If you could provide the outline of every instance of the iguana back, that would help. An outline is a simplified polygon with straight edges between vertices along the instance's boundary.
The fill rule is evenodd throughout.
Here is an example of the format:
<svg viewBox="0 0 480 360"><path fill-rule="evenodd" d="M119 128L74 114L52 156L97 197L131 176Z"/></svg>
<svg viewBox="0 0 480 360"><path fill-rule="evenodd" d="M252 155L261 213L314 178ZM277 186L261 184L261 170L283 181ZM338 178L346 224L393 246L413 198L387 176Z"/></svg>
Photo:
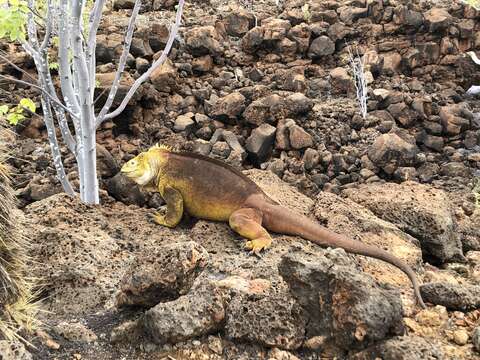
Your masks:
<svg viewBox="0 0 480 360"><path fill-rule="evenodd" d="M254 182L238 170L218 160L194 153L180 152L169 152L166 164L161 175L163 184L172 186L180 192L184 200L184 206L188 213L196 217L210 220L227 221L232 213L243 206L246 200L253 194L262 194L268 202L274 203Z"/></svg>

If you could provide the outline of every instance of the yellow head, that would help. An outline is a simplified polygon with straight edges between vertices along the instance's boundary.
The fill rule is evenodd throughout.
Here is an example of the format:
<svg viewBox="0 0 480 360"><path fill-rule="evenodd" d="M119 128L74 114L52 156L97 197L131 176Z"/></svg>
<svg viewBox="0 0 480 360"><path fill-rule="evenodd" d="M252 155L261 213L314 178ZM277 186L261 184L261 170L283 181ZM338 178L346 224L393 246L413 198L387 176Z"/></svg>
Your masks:
<svg viewBox="0 0 480 360"><path fill-rule="evenodd" d="M155 175L155 173L150 164L148 160L148 153L142 151L139 155L125 163L121 169L121 172L141 186L145 185L151 181Z"/></svg>
<svg viewBox="0 0 480 360"><path fill-rule="evenodd" d="M147 151L141 153L134 158L125 163L121 169L121 172L141 186L144 186L148 184L157 176L164 159L164 156L160 155L168 151L166 147L156 145Z"/></svg>

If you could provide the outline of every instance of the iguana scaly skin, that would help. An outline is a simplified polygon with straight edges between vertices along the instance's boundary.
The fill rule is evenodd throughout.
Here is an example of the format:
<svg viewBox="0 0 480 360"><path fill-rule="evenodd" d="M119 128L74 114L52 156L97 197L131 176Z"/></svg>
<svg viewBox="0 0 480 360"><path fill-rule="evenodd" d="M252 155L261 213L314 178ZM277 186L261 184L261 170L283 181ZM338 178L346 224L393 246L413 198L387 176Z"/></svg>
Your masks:
<svg viewBox="0 0 480 360"><path fill-rule="evenodd" d="M196 154L177 152L161 146L155 146L128 161L120 171L146 189L159 192L165 200L167 207L165 215L155 213L154 218L157 223L169 227L175 227L180 221L185 211L192 216L203 219L228 222L231 228L247 240L245 248L257 253L271 245L272 239L267 230L277 233L296 235L322 246L339 247L351 253L368 256L388 262L403 271L411 280L418 303L424 307L416 277L411 268L399 259L382 249L349 239L331 231L304 216L294 213L277 203L266 195L254 182L239 171L220 161Z"/></svg>

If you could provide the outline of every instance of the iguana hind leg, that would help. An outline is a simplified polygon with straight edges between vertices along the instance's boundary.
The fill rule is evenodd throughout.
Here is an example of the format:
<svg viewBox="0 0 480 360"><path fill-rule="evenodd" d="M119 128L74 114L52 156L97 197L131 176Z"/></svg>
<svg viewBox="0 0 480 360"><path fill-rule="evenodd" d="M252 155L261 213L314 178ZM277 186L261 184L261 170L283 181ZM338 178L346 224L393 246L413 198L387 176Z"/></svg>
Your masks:
<svg viewBox="0 0 480 360"><path fill-rule="evenodd" d="M250 208L242 208L232 213L229 219L229 224L232 229L240 235L248 239L245 245L246 249L250 250L254 253L258 253L262 250L270 246L272 240L266 229L261 225L263 216L262 212L256 209Z"/></svg>
<svg viewBox="0 0 480 360"><path fill-rule="evenodd" d="M155 222L161 225L169 227L175 227L180 221L183 215L183 198L180 192L175 189L171 187L166 187L163 191L162 195L167 205L166 215L155 213L153 217Z"/></svg>

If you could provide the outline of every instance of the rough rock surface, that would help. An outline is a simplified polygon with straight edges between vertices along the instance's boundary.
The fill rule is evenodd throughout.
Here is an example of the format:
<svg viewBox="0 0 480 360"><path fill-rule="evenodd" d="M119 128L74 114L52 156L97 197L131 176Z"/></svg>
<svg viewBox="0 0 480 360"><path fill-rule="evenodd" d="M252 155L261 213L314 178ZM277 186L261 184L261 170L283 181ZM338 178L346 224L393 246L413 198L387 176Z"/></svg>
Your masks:
<svg viewBox="0 0 480 360"><path fill-rule="evenodd" d="M22 343L18 342L13 342L5 340L0 340L0 355L2 360L29 360L33 359L32 354L27 351Z"/></svg>
<svg viewBox="0 0 480 360"><path fill-rule="evenodd" d="M214 287L206 285L200 287L172 302L160 303L147 311L143 317L139 320L144 332L148 336L156 343L164 343L169 342L174 343L214 332L220 329L225 317L225 310L223 300L220 292Z"/></svg>
<svg viewBox="0 0 480 360"><path fill-rule="evenodd" d="M384 169L387 173L391 173L400 166L408 166L414 163L416 154L418 153L418 149L414 142L414 140L396 133L390 133L388 134L384 134L378 137L369 149L368 156L371 161L376 165Z"/></svg>
<svg viewBox="0 0 480 360"><path fill-rule="evenodd" d="M271 249L258 258L242 250L244 241L225 224L200 220L192 224L186 219L175 229L167 229L149 221L149 210L114 202L104 194L102 207L87 206L63 195L57 195L28 206L26 211L36 238L35 252L42 260L41 274L60 281L49 283L46 289L55 301L46 301L46 307L74 324L68 313L79 317L96 312L95 318L117 319L106 327L117 326L110 336L115 344L129 344L143 338L158 344L201 341L210 334L222 334L223 339L237 345L241 343L251 349L256 344L294 351L304 348L323 353L346 354L353 349L360 350L402 332L402 302L409 313L414 301L409 281L398 269L377 260L349 255L340 250L326 250L298 238L276 235ZM421 260L417 241L394 225L378 218L366 208L331 193L324 193L314 201L302 194L270 172L253 170L245 172L275 200L299 213L314 216L328 228L374 245L383 247L405 260L416 270ZM208 251L210 260L203 272L174 296L163 300L145 313L132 317L126 309L105 313L105 307L112 306L126 272L136 270L143 282L127 282L137 290L156 281L152 274L183 274L182 269L197 271L189 251L177 253L186 244ZM86 324L98 337L97 344L110 335L102 320L99 324L88 320ZM303 297L301 291L293 289L301 289L307 294L323 294L329 306L320 307L309 296ZM323 325L311 320L310 310L318 312ZM171 263L168 248L180 261ZM361 268L374 276L381 285L362 272ZM165 256L158 264L157 252L163 252ZM68 341L64 346L70 347L78 341ZM350 309L347 314L337 309ZM132 358L141 358L136 351ZM70 279L66 287L63 278ZM309 281L316 286L305 286Z"/></svg>
<svg viewBox="0 0 480 360"><path fill-rule="evenodd" d="M389 183L380 185L374 184L363 185L355 189L347 189L343 193L354 201L363 205L368 208L379 217L396 225L402 230L420 240L423 255L441 263L451 260L462 260L462 247L457 230L457 226L451 205L444 191L434 189L414 182L408 182L400 184Z"/></svg>
<svg viewBox="0 0 480 360"><path fill-rule="evenodd" d="M303 253L293 253L285 256L280 264L279 269L281 275L288 284L292 293L307 314L309 320L306 327L306 342L314 343L314 338L322 338L319 347L337 347L341 349L349 349L362 348L389 335L399 335L403 333L402 320L402 305L397 292L379 287L370 276L359 273L349 265L349 260L340 251L328 254L323 258Z"/></svg>
<svg viewBox="0 0 480 360"><path fill-rule="evenodd" d="M393 224L378 218L369 210L354 202L331 193L321 193L317 198L313 213L318 221L332 230L356 240L372 245L381 247L404 261L414 269L419 268L422 261L420 248L417 240L403 232ZM357 261L361 264L364 270L374 276L377 280L399 286L406 286L410 289L410 281L400 270L390 264L366 257L357 257ZM409 301L413 302L412 292L409 292Z"/></svg>
<svg viewBox="0 0 480 360"><path fill-rule="evenodd" d="M149 308L154 306L160 302L170 301L178 297L187 293L196 278L206 266L208 262L208 254L201 246L196 243L191 241L187 241L160 246L152 252L136 257L119 284L120 290L116 298L117 306L140 306Z"/></svg>
<svg viewBox="0 0 480 360"><path fill-rule="evenodd" d="M148 253L163 243L174 243L178 237L178 231L167 231L160 227L152 227L147 210L134 207L129 211L124 211L129 208L114 202L108 202L108 198L104 197L104 204L110 203L110 207L96 207L82 204L76 199L62 193L28 206L25 210L28 217L28 227L34 229L35 239L33 251L39 260L38 267L34 270L39 276L50 280L44 287L44 291L57 300L45 304L46 309L60 315L71 313L81 314L90 312L109 301L129 263L133 260L136 254ZM121 251L126 247L133 251Z"/></svg>
<svg viewBox="0 0 480 360"><path fill-rule="evenodd" d="M295 301L278 273L278 261L294 248L324 256L322 249L296 237L274 235L274 246L258 259L241 250L245 242L224 224L185 219L177 229L167 231L148 221L148 214L163 203L158 194L146 192L137 197L136 188L117 180L115 166L108 166L112 158L120 165L156 142L225 160L239 169L265 168L315 201L278 184L265 175L257 175L272 187L277 200L356 240L379 246L408 262L418 274L420 282L477 284L480 274L473 250L480 250L479 213L472 190L480 167L480 122L478 97L466 93L470 86L480 84L480 70L467 53L480 51L479 12L464 1L243 1L239 3L213 0L189 2L185 7L180 28L164 66L156 70L121 114L104 122L96 133L98 142L112 157L99 155L99 187L132 206L115 203L103 193L101 207L86 207L54 195L61 191L52 162L40 105L36 116L28 117L14 128L22 135L16 146L11 146L14 183L22 209L27 207L27 234L32 236L39 265L31 271L47 278L41 297L55 316L42 316L49 325L80 322L95 332L99 339L86 345L57 336L59 350L39 350L38 358L127 359L173 358L228 359L343 357L345 350L329 352L321 345L314 355L303 350L322 343L318 337L294 350L267 349L265 343L297 347L297 330L303 326L287 310L291 308L278 305L279 313L272 312L282 295L288 304ZM179 241L199 242L209 253L210 263L194 282L205 283L204 273L219 281L228 279L243 290L222 290L236 304L258 302L277 319L278 329L268 328L269 324L255 323L259 335L245 333L245 325L233 328L245 340L227 339L224 330L174 344L108 345L110 330L120 322L136 320L143 310L112 308L119 283L134 259L154 253L158 246ZM359 266L381 283L388 283L399 289L409 333L439 344L447 359L472 359L472 332L479 324L479 311L448 311L440 306L417 312L408 279L393 266L366 257L348 255L352 267ZM175 0L154 0L142 4L114 107L135 81L162 55L175 13ZM423 183L434 193L443 188L449 205L433 202L440 212L406 203L388 220L367 205L337 196L362 184L404 183L408 181ZM96 107L101 107L110 89L134 2L130 0L116 0L106 5L97 37L96 70L100 80L95 92ZM349 60L349 50L365 59L365 76L368 83L367 117L360 116ZM0 85L2 103L15 104L22 97L39 100L39 90L6 82ZM0 46L14 64L29 73L35 73L33 62L20 44L3 42ZM67 176L78 191L79 179L75 158L60 142ZM247 141L268 124L266 137L255 137L263 145L247 152ZM0 63L0 73L17 78L22 75L11 63ZM462 258L450 255L459 250L458 238L468 263L454 263ZM263 287L261 278L271 285L262 293L248 292L249 287ZM258 159L252 151L258 151L266 144L266 150ZM59 83L58 73L52 69L52 81ZM363 196L375 203L376 192ZM249 320L249 311L237 312ZM230 135L215 136L219 130ZM424 210L428 219L418 216ZM424 223L416 229L418 218Z"/></svg>
<svg viewBox="0 0 480 360"><path fill-rule="evenodd" d="M380 358L384 360L418 360L422 359L429 360L440 360L445 358L444 355L437 345L417 336L404 336L400 337L396 337L379 343L372 347L353 355L348 359L357 360L366 360Z"/></svg>
<svg viewBox="0 0 480 360"><path fill-rule="evenodd" d="M421 285L420 291L425 301L430 302L436 305L441 305L451 310L455 310L466 311L480 308L480 286L464 284L461 285L448 283L429 283Z"/></svg>
<svg viewBox="0 0 480 360"><path fill-rule="evenodd" d="M480 353L480 326L478 327L476 327L472 334L472 340L475 350Z"/></svg>
<svg viewBox="0 0 480 360"><path fill-rule="evenodd" d="M302 316L300 308L293 298L285 289L277 290L271 287L262 294L257 294L253 296L249 293L234 297L228 304L225 328L225 335L232 340L256 342L269 347L278 347L284 349L297 349L302 345L304 338L306 318Z"/></svg>
<svg viewBox="0 0 480 360"><path fill-rule="evenodd" d="M96 341L98 338L95 333L84 325L78 322L70 323L66 322L62 322L56 325L55 325L53 329L55 333L61 336L70 341L79 342L83 342L87 343Z"/></svg>

